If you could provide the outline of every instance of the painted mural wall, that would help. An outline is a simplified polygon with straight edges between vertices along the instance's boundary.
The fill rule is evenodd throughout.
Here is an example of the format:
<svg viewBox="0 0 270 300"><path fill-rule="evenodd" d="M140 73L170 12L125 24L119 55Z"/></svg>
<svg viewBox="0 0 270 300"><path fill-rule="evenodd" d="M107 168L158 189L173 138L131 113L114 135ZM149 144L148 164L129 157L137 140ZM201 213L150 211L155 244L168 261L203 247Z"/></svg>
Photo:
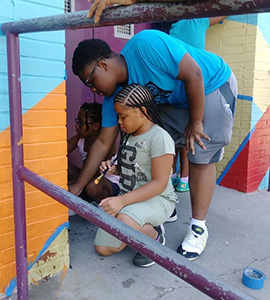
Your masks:
<svg viewBox="0 0 270 300"><path fill-rule="evenodd" d="M26 34L20 36L22 99L23 117L23 137L25 166L59 186L66 188L67 175L66 142L66 132L65 57L65 35L63 31ZM68 230L68 218L67 209L51 198L27 184L26 185L26 198L27 240L29 273L29 282L33 282L61 271L64 272L69 265ZM0 296L9 296L16 287L16 277L13 208L12 181L10 142L10 131L7 66L6 39L5 35L0 35L0 187L0 290ZM60 14L64 13L64 0L30 1L26 0L20 1L0 0L0 23L21 19Z"/></svg>
<svg viewBox="0 0 270 300"><path fill-rule="evenodd" d="M230 66L236 76L238 83L238 94L237 105L233 136L230 145L225 148L225 152L224 159L217 166L218 175L217 182L218 184L244 192L251 192L261 189L267 189L269 182L270 152L270 88L269 84L270 76L270 13L228 17L222 24L215 25L208 30L206 40L206 49L221 56Z"/></svg>

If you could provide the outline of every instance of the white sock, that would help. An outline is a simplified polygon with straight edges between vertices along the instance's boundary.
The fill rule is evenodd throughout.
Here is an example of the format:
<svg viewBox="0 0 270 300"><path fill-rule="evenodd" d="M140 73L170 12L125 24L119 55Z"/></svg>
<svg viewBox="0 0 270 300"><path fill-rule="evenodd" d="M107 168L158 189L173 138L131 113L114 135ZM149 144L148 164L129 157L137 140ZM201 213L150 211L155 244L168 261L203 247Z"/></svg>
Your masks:
<svg viewBox="0 0 270 300"><path fill-rule="evenodd" d="M195 225L200 227L204 229L206 229L206 224L205 226L206 220L198 220L193 218L191 219L190 228L192 228L192 225Z"/></svg>
<svg viewBox="0 0 270 300"><path fill-rule="evenodd" d="M171 178L176 178L177 177L177 173L173 173L175 174L172 174Z"/></svg>
<svg viewBox="0 0 270 300"><path fill-rule="evenodd" d="M184 183L188 183L189 177L188 176L186 177L181 177L181 179L180 180Z"/></svg>

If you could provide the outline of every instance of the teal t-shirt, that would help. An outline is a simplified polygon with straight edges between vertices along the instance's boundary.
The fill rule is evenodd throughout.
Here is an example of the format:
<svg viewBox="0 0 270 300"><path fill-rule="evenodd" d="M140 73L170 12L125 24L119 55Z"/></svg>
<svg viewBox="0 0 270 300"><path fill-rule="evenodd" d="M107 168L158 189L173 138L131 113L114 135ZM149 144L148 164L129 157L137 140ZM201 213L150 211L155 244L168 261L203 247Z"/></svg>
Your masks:
<svg viewBox="0 0 270 300"><path fill-rule="evenodd" d="M205 49L205 38L206 32L210 25L209 20L209 18L201 18L199 19L198 19L181 20L173 24L172 25L169 34L174 37L179 39L192 46L203 50Z"/></svg>
<svg viewBox="0 0 270 300"><path fill-rule="evenodd" d="M147 87L151 92L156 103L168 103L180 107L187 107L187 100L185 90L185 83L177 79L179 71L179 64L186 53L189 53L201 68L204 82L205 96L218 88L227 81L231 73L230 67L225 63L221 57L209 52L195 48L167 34L157 30L144 30L135 35L125 46L121 52L126 61L128 70L128 84L134 83L138 83ZM117 116L113 106L113 100L116 94L121 88L119 86L113 96L104 98L102 113L102 127L109 127L117 125Z"/></svg>

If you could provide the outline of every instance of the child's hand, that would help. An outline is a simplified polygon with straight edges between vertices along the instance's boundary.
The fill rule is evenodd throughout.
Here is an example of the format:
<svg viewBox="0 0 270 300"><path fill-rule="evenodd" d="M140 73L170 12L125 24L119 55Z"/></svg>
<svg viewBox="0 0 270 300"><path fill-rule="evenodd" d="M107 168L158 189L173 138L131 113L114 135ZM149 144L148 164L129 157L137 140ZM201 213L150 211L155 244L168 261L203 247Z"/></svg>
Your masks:
<svg viewBox="0 0 270 300"><path fill-rule="evenodd" d="M100 202L99 206L102 206L105 212L114 217L116 217L119 212L124 206L124 205L122 202L122 197L120 196L116 197L109 197L104 199Z"/></svg>
<svg viewBox="0 0 270 300"><path fill-rule="evenodd" d="M101 173L108 168L108 170L106 174L114 174L116 170L116 166L112 165L114 166L110 166L111 160L106 160L108 161L102 161L100 167L100 173Z"/></svg>

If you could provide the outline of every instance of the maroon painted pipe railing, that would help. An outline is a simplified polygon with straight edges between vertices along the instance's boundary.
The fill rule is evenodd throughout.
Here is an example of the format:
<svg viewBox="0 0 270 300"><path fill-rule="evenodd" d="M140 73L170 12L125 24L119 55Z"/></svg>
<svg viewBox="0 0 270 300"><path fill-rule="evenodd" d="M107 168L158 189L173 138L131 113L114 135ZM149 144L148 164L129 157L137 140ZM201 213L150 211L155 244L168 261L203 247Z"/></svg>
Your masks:
<svg viewBox="0 0 270 300"><path fill-rule="evenodd" d="M156 242L152 239L104 212L100 209L52 183L24 167L22 167L17 171L21 178L38 189L55 199L95 225L108 232L128 245L138 251L144 254L175 275L193 286L213 299L232 300L239 300L241 299L250 300L254 298L232 286L222 279L199 266L189 261L174 251Z"/></svg>
<svg viewBox="0 0 270 300"><path fill-rule="evenodd" d="M46 31L92 27L97 27L135 23L170 21L174 21L182 19L186 19L206 17L216 16L233 15L252 13L270 12L270 0L188 0L184 1L166 2L152 2L135 4L130 6L118 6L107 8L102 14L100 22L95 25L93 19L86 18L87 11L83 11L61 15L36 18L12 22L3 23L1 27L2 34L10 31L16 34L30 32Z"/></svg>
<svg viewBox="0 0 270 300"><path fill-rule="evenodd" d="M18 299L24 300L28 299L28 271L27 256L26 233L25 204L25 196L24 181L22 181L18 174L18 169L23 166L24 162L23 157L22 126L22 111L20 73L20 62L19 39L17 35L12 33L7 33L7 40L8 66L9 99L10 103L10 132L11 140L12 162L13 190L13 204L14 212L15 234L16 264L17 281Z"/></svg>

